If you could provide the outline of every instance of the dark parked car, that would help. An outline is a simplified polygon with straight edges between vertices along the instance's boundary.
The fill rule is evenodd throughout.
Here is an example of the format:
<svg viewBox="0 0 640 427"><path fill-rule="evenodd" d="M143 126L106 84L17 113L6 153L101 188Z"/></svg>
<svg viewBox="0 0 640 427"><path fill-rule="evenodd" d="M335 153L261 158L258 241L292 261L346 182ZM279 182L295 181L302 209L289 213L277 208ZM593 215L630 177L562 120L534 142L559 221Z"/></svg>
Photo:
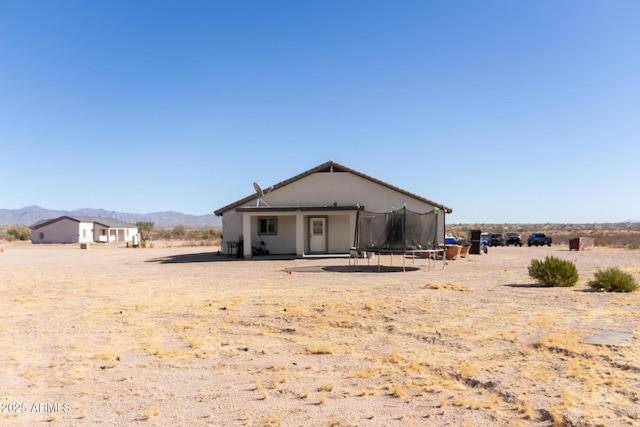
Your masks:
<svg viewBox="0 0 640 427"><path fill-rule="evenodd" d="M540 246L546 245L551 246L552 244L552 238L543 233L533 233L528 237L527 242L528 246L533 246L531 245Z"/></svg>
<svg viewBox="0 0 640 427"><path fill-rule="evenodd" d="M487 237L487 242L488 246L505 246L505 239L503 235L502 234L494 233L489 233Z"/></svg>
<svg viewBox="0 0 640 427"><path fill-rule="evenodd" d="M512 244L518 246L522 246L523 243L521 237L518 233L512 232L506 232L508 233L504 233L505 242L506 246L508 246Z"/></svg>

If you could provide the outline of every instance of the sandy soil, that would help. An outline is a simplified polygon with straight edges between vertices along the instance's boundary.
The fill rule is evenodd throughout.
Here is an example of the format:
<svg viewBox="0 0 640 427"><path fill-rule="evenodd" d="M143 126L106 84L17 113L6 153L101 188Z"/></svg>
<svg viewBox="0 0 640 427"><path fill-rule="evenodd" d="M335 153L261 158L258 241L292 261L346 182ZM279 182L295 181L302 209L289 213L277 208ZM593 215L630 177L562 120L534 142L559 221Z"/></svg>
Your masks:
<svg viewBox="0 0 640 427"><path fill-rule="evenodd" d="M586 285L597 269L617 266L640 279L639 251L601 250L569 252L567 247L535 248L491 248L488 255L476 255L427 268L427 260L404 259L406 265L420 268L409 272L349 272L347 259L261 260L231 260L215 255L216 248L177 248L129 249L112 245L93 245L90 250L81 250L78 245L40 245L0 243L0 379L1 426L27 426L49 421L52 425L291 426L550 426L640 425L640 293L620 294L591 292ZM574 261L581 276L575 288L542 288L534 286L526 271L532 257L542 259L549 254ZM633 337L613 347L581 343L584 337L604 331L629 332ZM402 265L402 257L394 256L393 265Z"/></svg>

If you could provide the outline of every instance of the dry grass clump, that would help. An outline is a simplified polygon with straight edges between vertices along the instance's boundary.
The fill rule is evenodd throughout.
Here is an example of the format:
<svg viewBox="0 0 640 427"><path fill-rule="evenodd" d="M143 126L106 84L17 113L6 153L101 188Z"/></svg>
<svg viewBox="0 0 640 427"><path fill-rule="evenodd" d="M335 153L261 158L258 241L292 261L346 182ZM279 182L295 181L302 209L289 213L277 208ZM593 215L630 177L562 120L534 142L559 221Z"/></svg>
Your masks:
<svg viewBox="0 0 640 427"><path fill-rule="evenodd" d="M549 348L561 349L562 350L571 351L575 350L576 346L578 345L578 341L577 337L573 334L569 333L564 334L558 333L548 333L540 337L539 343L543 346Z"/></svg>
<svg viewBox="0 0 640 427"><path fill-rule="evenodd" d="M334 387L334 385L330 383L324 383L319 387L319 391L329 392L333 391Z"/></svg>
<svg viewBox="0 0 640 427"><path fill-rule="evenodd" d="M279 412L274 412L269 415L260 418L257 422L257 427L277 427L281 426L282 420L282 416Z"/></svg>
<svg viewBox="0 0 640 427"><path fill-rule="evenodd" d="M428 283L421 288L423 289L431 289L438 290L440 289L448 291L469 292L474 290L466 286L458 285L454 283Z"/></svg>
<svg viewBox="0 0 640 427"><path fill-rule="evenodd" d="M408 395L406 390L404 386L400 382L396 382L394 381L391 385L392 396L403 399L407 399Z"/></svg>
<svg viewBox="0 0 640 427"><path fill-rule="evenodd" d="M461 394L452 399L451 404L453 406L465 408L473 410L487 409L493 412L498 412L501 404L502 400L499 396L489 393L489 395L480 397L476 396L471 396L465 393L466 394Z"/></svg>
<svg viewBox="0 0 640 427"><path fill-rule="evenodd" d="M373 366L375 367L362 368L352 371L345 376L348 378L369 378L390 377L401 372L399 369L391 367L383 366Z"/></svg>
<svg viewBox="0 0 640 427"><path fill-rule="evenodd" d="M283 310L288 316L301 317L309 316L310 312L309 307L304 304L300 303L291 303L286 306Z"/></svg>
<svg viewBox="0 0 640 427"><path fill-rule="evenodd" d="M535 415L534 411L531 406L530 402L526 401L518 400L517 399L515 403L516 407L516 410L523 415L525 419L530 420L534 419Z"/></svg>
<svg viewBox="0 0 640 427"><path fill-rule="evenodd" d="M301 394L300 393L300 398L303 399L308 399L310 396L310 392L309 387L305 387Z"/></svg>
<svg viewBox="0 0 640 427"><path fill-rule="evenodd" d="M148 406L145 412L145 419L148 420L160 415L160 407L157 405Z"/></svg>
<svg viewBox="0 0 640 427"><path fill-rule="evenodd" d="M330 345L324 344L311 344L306 347L306 351L310 354L319 355L333 354L333 349Z"/></svg>
<svg viewBox="0 0 640 427"><path fill-rule="evenodd" d="M371 311L375 311L377 308L376 303L373 301L369 300L363 302L363 308L366 310Z"/></svg>

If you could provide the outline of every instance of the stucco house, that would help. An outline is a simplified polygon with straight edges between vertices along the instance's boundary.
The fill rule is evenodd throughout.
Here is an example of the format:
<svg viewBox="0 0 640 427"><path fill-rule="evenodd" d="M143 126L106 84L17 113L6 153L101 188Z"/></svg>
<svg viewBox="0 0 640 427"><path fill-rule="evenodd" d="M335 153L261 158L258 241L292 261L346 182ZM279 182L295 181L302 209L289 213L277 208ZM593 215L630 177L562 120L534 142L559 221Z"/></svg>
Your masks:
<svg viewBox="0 0 640 427"><path fill-rule="evenodd" d="M31 230L31 239L32 243L78 243L101 242L132 242L135 235L138 235L138 228L134 225L118 220L107 218L97 218L73 216L64 216L53 219L45 220L37 222L30 226Z"/></svg>
<svg viewBox="0 0 640 427"><path fill-rule="evenodd" d="M444 244L445 230L445 213L451 213L452 209L369 176L333 161L329 161L312 169L264 189L255 184L255 193L214 211L215 215L222 216L223 254L234 255L239 247L244 258L251 258L255 248L266 248L269 254L283 254L301 257L319 254L349 254L354 238L358 210L363 209L374 212L387 212L393 207L400 208L405 207L412 211L422 213L437 210L441 212L437 219L438 241Z"/></svg>

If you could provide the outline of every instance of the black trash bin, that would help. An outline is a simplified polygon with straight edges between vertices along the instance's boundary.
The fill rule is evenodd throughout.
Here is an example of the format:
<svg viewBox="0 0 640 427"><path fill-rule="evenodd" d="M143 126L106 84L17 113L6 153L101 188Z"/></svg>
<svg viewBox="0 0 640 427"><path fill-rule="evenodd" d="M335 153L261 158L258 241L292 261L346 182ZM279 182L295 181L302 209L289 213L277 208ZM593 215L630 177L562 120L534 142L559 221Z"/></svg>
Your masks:
<svg viewBox="0 0 640 427"><path fill-rule="evenodd" d="M469 254L481 254L481 230L471 230L470 233L470 240L471 246L469 250Z"/></svg>
<svg viewBox="0 0 640 427"><path fill-rule="evenodd" d="M237 258L245 259L244 258L244 243L241 239L238 243L237 250L237 255L236 253Z"/></svg>

